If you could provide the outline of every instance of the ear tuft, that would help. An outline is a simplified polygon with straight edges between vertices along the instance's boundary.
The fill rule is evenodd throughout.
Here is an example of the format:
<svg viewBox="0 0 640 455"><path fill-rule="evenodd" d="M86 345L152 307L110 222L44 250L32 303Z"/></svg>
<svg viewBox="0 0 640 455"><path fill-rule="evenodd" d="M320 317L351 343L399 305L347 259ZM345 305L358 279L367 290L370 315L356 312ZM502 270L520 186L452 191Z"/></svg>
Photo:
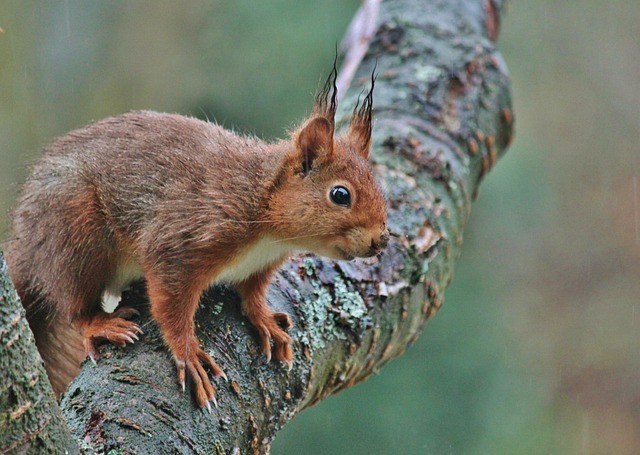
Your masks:
<svg viewBox="0 0 640 455"><path fill-rule="evenodd" d="M316 94L313 112L314 116L323 117L330 122L332 129L334 129L335 125L334 120L337 107L337 88L336 84L337 76L337 49L333 64L333 68L320 91Z"/></svg>
<svg viewBox="0 0 640 455"><path fill-rule="evenodd" d="M371 76L371 87L364 99L361 106L359 97L354 109L348 132L348 140L352 143L356 150L364 159L368 159L370 149L373 118L373 92L376 78L375 73L375 66Z"/></svg>
<svg viewBox="0 0 640 455"><path fill-rule="evenodd" d="M333 152L333 128L330 122L324 117L315 117L306 123L296 137L296 148L305 175L317 164L325 161L330 158Z"/></svg>

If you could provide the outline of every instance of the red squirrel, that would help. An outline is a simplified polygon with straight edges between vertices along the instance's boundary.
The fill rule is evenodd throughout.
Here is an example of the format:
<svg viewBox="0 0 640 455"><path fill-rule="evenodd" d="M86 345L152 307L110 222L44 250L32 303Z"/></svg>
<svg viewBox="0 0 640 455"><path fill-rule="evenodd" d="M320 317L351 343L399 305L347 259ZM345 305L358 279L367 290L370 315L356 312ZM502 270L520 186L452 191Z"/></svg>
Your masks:
<svg viewBox="0 0 640 455"><path fill-rule="evenodd" d="M194 317L202 292L215 282L228 282L241 294L243 312L258 332L263 352L270 361L272 345L275 359L292 365L289 315L271 311L266 300L267 289L274 274L293 251L307 251L343 261L380 254L388 241L385 200L368 164L371 139L373 83L363 102L355 108L346 134L334 138L336 98L335 68L316 97L312 114L285 140L268 143L253 137L243 137L211 123L179 115L143 111L107 118L62 136L47 147L25 183L12 217L11 235L5 250L11 277L22 300L56 394L61 394L79 370L80 361L87 355L95 362L99 356L96 344L107 341L122 347L137 340L142 329L129 319L138 311L124 307L107 314L102 307L102 294L118 295L131 281L145 277L152 316L157 323L177 365L178 381L184 392L186 375L190 377L197 405L210 409L216 393L206 370L226 378L221 368L201 347L194 331Z"/></svg>

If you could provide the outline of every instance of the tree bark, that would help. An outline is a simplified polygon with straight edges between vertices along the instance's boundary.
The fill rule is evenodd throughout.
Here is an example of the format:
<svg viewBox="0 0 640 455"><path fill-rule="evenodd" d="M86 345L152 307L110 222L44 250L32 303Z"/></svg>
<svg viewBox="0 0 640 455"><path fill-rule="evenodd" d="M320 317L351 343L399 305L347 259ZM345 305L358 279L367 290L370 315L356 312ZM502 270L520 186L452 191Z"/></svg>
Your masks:
<svg viewBox="0 0 640 455"><path fill-rule="evenodd" d="M78 453L78 446L69 433L65 420L54 396L41 359L36 348L33 336L26 321L24 310L9 278L4 257L0 251L0 453Z"/></svg>
<svg viewBox="0 0 640 455"><path fill-rule="evenodd" d="M295 361L291 370L274 362L268 364L260 353L256 334L241 314L239 298L231 288L218 286L205 293L197 316L198 338L226 372L229 381L216 380L218 408L210 414L196 409L188 391L184 395L177 384L174 365L154 322L144 315L141 323L146 334L135 345L122 349L105 346L97 366L87 363L62 399L61 406L73 434L86 452L118 449L125 453L266 453L278 430L300 411L341 390L362 381L405 350L419 335L426 321L442 306L444 290L453 278L453 263L460 250L463 229L480 182L510 143L513 123L507 70L495 46L502 0L388 0L381 3L373 39L347 93L342 96L337 125L346 125L353 106L377 63L372 161L388 198L388 224L393 237L386 251L378 260L337 262L309 256L296 257L285 266L269 289L269 303L274 309L292 314ZM125 294L123 303L146 306L142 287Z"/></svg>

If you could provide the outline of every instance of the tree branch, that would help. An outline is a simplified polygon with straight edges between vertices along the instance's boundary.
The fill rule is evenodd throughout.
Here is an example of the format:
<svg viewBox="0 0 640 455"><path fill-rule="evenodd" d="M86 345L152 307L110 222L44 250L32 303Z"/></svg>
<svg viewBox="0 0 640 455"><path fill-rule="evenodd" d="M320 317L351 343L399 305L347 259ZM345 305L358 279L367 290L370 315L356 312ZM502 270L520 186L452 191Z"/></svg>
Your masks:
<svg viewBox="0 0 640 455"><path fill-rule="evenodd" d="M199 339L227 373L229 382L217 381L219 407L211 414L196 410L188 393L184 396L177 385L173 362L155 324L146 315L142 323L145 334L137 344L123 349L106 347L97 367L86 363L60 404L75 436L86 447L103 453L115 448L132 453L265 453L278 430L299 412L331 394L362 381L405 350L443 303L443 293L452 278L454 259L458 256L470 205L480 181L510 143L513 120L506 67L494 47L501 0L389 0L381 3L374 35L352 84L343 98L337 124L344 126L360 92L365 87L376 59L380 73L375 87L375 121L372 151L376 172L387 194L392 239L383 257L374 261L335 262L309 256L297 257L286 265L268 291L272 308L292 314L295 362L291 371L281 365L265 362L252 328L241 314L239 298L231 288L217 287L206 293L197 317ZM144 302L144 290L136 288L124 296L124 302Z"/></svg>
<svg viewBox="0 0 640 455"><path fill-rule="evenodd" d="M381 0L363 0L363 4L359 9L350 24L346 32L340 47L341 52L345 55L336 82L337 92L341 97L350 84L356 71L367 51L372 40L377 26L379 9Z"/></svg>

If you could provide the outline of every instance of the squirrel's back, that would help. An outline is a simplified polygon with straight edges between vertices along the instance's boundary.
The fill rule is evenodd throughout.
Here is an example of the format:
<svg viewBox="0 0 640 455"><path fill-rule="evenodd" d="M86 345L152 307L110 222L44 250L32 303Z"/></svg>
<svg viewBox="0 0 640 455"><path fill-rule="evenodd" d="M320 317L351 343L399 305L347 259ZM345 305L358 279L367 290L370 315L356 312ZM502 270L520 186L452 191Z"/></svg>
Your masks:
<svg viewBox="0 0 640 455"><path fill-rule="evenodd" d="M165 223L165 216L198 218L200 214L211 219L245 219L251 207L232 195L260 191L262 167L269 148L258 139L238 136L214 124L178 115L144 111L129 113L97 122L63 136L47 147L25 184L13 216L13 235L29 232L32 238L11 237L8 244L20 243L30 262L39 258L51 258L61 244L83 244L100 237L98 244L107 249L120 241L140 241L154 223ZM30 252L27 245L40 245ZM64 233L61 238L56 238L57 233Z"/></svg>

